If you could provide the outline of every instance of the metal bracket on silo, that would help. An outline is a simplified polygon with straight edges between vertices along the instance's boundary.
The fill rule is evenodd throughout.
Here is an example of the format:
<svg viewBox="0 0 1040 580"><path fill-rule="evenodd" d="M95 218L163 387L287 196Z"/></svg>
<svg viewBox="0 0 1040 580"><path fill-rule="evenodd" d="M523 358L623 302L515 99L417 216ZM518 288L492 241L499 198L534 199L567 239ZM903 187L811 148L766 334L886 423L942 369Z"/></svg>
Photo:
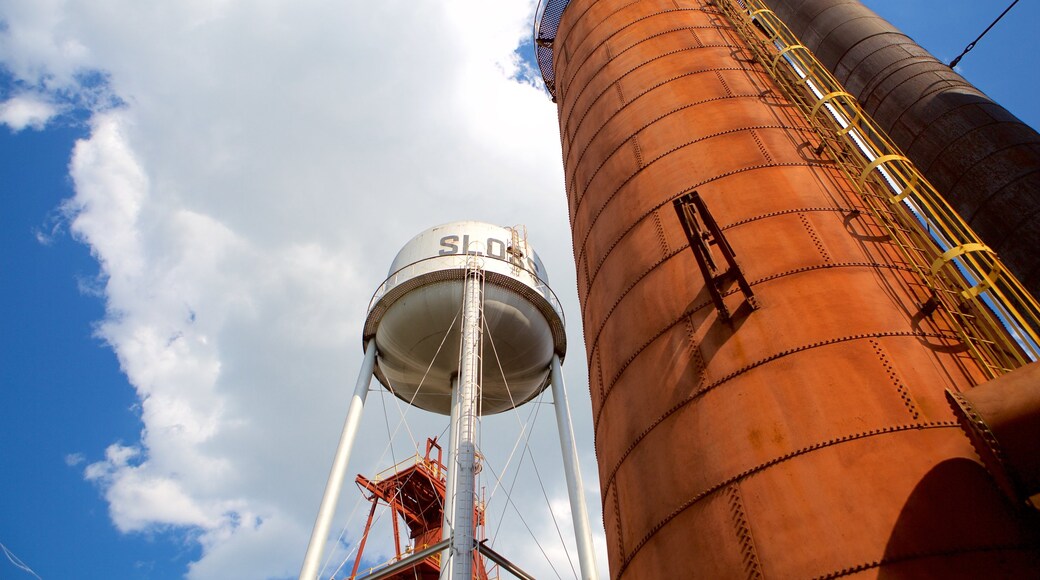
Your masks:
<svg viewBox="0 0 1040 580"><path fill-rule="evenodd" d="M675 199L673 203L680 222L695 256L713 303L721 318L728 321L732 316L723 299L731 284L736 283L752 311L758 308L758 303L750 286L735 259L735 253L713 217L708 211L698 193L694 191ZM725 269L720 269L713 254L712 245L716 248L726 266Z"/></svg>

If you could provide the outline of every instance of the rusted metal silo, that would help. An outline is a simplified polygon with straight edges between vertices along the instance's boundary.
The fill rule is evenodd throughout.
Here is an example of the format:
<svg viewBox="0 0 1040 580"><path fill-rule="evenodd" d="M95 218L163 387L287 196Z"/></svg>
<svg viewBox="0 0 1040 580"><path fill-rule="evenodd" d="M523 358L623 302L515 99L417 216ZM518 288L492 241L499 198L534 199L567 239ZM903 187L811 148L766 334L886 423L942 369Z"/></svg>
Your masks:
<svg viewBox="0 0 1040 580"><path fill-rule="evenodd" d="M978 233L995 250L1035 296L1040 296L1040 181L1040 135L922 47L857 0L765 0L803 42L863 104L865 108Z"/></svg>
<svg viewBox="0 0 1040 580"><path fill-rule="evenodd" d="M748 1L576 0L544 3L538 14L539 62L558 109L591 389L611 578L839 577L853 574L952 577L1012 577L1040 567L1040 547L1034 515L1007 502L979 462L945 400L944 390L964 391L1004 370L986 362L1016 349L1008 344L986 354L950 300L966 302L991 290L984 281L970 288L948 290L933 278L945 276L946 264L983 251L977 241L941 249L922 270L915 260L928 239L911 244L901 232L909 226L888 213L927 213L927 203L906 211L908 191L923 187L916 176L878 204L863 191L899 179L898 154L875 155L860 179L848 169L855 152L833 142L868 129L858 118L828 134L776 80L775 70L798 51L763 57L761 51L778 47ZM808 106L813 115L832 117L846 97L829 92ZM817 87L796 65L788 86Z"/></svg>

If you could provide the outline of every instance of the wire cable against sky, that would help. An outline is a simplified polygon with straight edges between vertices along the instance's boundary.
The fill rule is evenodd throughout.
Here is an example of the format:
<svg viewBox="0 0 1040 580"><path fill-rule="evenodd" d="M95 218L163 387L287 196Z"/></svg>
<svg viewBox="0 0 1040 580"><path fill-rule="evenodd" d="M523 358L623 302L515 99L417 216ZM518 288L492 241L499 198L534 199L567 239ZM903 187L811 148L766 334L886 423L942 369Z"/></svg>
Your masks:
<svg viewBox="0 0 1040 580"><path fill-rule="evenodd" d="M11 563L12 564L21 570L36 577L38 580L42 580L40 576L19 558L14 554L2 543L0 543L0 549Z"/></svg>
<svg viewBox="0 0 1040 580"><path fill-rule="evenodd" d="M971 51L982 38L1017 4L1019 0L1015 0L977 37L977 38L966 46L962 53L952 60L949 65L951 69L955 67L966 54Z"/></svg>

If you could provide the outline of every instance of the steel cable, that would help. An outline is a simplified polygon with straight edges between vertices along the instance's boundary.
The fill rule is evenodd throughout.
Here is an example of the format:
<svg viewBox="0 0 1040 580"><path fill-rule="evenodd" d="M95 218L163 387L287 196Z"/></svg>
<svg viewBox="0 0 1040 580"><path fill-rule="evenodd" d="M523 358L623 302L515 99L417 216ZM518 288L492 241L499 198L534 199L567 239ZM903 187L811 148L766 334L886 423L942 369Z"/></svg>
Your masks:
<svg viewBox="0 0 1040 580"><path fill-rule="evenodd" d="M949 65L951 69L955 67L965 55L973 49L976 45L1001 19L1017 4L1019 0L1015 0L977 37L977 38L966 46L960 55L959 55L951 61Z"/></svg>

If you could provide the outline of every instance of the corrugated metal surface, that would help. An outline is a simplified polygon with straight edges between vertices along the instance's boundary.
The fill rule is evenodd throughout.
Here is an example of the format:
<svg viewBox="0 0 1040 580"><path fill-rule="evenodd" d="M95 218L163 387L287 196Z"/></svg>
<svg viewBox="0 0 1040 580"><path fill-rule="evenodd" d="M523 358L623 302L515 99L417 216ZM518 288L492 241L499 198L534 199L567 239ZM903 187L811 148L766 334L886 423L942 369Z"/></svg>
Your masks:
<svg viewBox="0 0 1040 580"><path fill-rule="evenodd" d="M611 578L746 577L838 577L859 571L956 576L975 572L1008 577L1040 565L1035 536L1006 503L977 460L946 403L943 389L966 390L982 376L948 327L919 313L925 296L881 231L864 213L842 174L813 152L819 139L751 58L726 20L706 1L576 0L563 12L551 51L589 366ZM696 189L734 250L762 308L750 311L739 292L726 297L733 321L723 321L715 311L671 201Z"/></svg>

